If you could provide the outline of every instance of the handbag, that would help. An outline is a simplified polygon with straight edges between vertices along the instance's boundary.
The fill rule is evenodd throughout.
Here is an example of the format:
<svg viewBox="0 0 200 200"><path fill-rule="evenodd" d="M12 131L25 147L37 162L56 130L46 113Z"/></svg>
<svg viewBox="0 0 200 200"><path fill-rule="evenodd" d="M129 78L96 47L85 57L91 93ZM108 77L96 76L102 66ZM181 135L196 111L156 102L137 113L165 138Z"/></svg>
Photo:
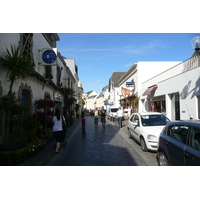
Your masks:
<svg viewBox="0 0 200 200"><path fill-rule="evenodd" d="M66 125L64 123L63 116L62 118L62 124L63 132L66 133L67 131Z"/></svg>

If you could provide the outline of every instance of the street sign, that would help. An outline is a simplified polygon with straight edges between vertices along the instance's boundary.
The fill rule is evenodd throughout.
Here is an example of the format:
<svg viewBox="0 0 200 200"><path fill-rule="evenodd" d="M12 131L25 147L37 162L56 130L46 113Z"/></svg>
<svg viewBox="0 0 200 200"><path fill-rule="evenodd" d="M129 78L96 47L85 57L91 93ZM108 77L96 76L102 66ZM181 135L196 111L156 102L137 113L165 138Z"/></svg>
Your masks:
<svg viewBox="0 0 200 200"><path fill-rule="evenodd" d="M53 48L45 49L46 48L42 49L41 53L42 65L57 65L57 48Z"/></svg>
<svg viewBox="0 0 200 200"><path fill-rule="evenodd" d="M104 105L112 105L109 103L104 103Z"/></svg>

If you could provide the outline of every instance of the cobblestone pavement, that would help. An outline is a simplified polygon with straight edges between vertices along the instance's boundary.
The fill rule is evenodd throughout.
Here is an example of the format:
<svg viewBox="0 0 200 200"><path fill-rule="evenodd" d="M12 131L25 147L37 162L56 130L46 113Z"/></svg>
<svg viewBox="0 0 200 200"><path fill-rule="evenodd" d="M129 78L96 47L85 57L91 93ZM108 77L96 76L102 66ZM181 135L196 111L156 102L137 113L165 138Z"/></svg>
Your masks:
<svg viewBox="0 0 200 200"><path fill-rule="evenodd" d="M158 166L154 154L147 152L143 152L138 144L128 138L127 129L127 120L123 121L123 127L119 129L116 122L109 121L108 119L105 128L99 123L98 126L94 126L93 116L85 116L87 125L86 126L86 135L82 135L81 128L81 118L76 119L74 125L68 129L67 136L68 143L65 148L61 148L59 154L54 154L55 148L55 141L53 141L44 149L32 158L21 164L23 166Z"/></svg>
<svg viewBox="0 0 200 200"><path fill-rule="evenodd" d="M116 122L107 121L105 128L99 123L97 127L94 124L93 117L89 116L86 116L87 125L86 128L86 135L81 135L81 125L77 130L71 142L64 150L59 156L55 156L47 165L62 166L140 166L157 165L155 158L151 156L148 152L146 153L141 150L140 146L133 141L128 138L127 129L126 125L127 121L123 121L123 128L119 129ZM141 152L140 154L137 151Z"/></svg>
<svg viewBox="0 0 200 200"><path fill-rule="evenodd" d="M43 149L34 156L20 164L19 166L45 166L56 156L55 153L55 141L54 139L46 145ZM70 142L74 132L76 131L77 127L79 127L81 122L81 118L76 118L73 125L71 126L67 129L66 138L68 142L69 144ZM63 151L64 147L63 143L62 145L61 143L61 151Z"/></svg>

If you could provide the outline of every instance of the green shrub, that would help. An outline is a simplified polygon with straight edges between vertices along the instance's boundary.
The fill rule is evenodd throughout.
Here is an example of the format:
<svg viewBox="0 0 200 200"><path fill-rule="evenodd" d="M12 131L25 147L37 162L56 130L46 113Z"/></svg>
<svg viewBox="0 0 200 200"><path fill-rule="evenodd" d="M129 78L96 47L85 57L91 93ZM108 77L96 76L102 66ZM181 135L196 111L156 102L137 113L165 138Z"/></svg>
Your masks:
<svg viewBox="0 0 200 200"><path fill-rule="evenodd" d="M28 157L29 150L28 147L24 147L19 149L18 149L14 151L0 151L0 165L12 165L20 162L24 160Z"/></svg>
<svg viewBox="0 0 200 200"><path fill-rule="evenodd" d="M21 148L17 150L16 149L13 153L13 163L17 163L22 161L26 159L28 155L29 151L28 147L25 147Z"/></svg>
<svg viewBox="0 0 200 200"><path fill-rule="evenodd" d="M12 163L12 159L13 158L12 153L14 152L10 151L0 151L0 165L11 165Z"/></svg>

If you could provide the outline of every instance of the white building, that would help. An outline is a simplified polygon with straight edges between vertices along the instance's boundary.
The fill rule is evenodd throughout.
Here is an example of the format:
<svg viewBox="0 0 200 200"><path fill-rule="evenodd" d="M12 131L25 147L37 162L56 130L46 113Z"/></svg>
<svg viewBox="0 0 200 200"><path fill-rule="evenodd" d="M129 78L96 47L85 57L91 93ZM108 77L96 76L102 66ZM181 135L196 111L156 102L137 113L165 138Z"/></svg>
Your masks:
<svg viewBox="0 0 200 200"><path fill-rule="evenodd" d="M105 99L104 101L104 95L102 91L96 98L96 108L101 109L105 102L104 103Z"/></svg>
<svg viewBox="0 0 200 200"><path fill-rule="evenodd" d="M157 75L144 82L143 82L141 91L140 92L140 96L139 111L157 111L166 114L167 117L172 120L179 120L179 119L183 120L188 119L191 117L195 119L200 119L200 89L199 91L200 85L200 56L195 52L191 58Z"/></svg>
<svg viewBox="0 0 200 200"><path fill-rule="evenodd" d="M75 81L74 85L71 85L71 86L74 90L77 95L78 93L78 84L79 80L78 73L78 67L75 62L75 59L72 59L64 58L64 60L67 66L70 70L75 79ZM67 83L69 79L68 77L67 81Z"/></svg>
<svg viewBox="0 0 200 200"><path fill-rule="evenodd" d="M70 70L72 74L75 79L74 85L72 82L71 85L71 86L75 92L75 96L77 103L78 106L79 104L79 110L77 111L80 115L82 107L82 91L83 89L81 83L79 82L78 69L78 65L76 65L75 59L64 58L65 62L67 66ZM71 80L70 79L68 76L67 81L67 82ZM81 90L79 89L82 88Z"/></svg>
<svg viewBox="0 0 200 200"><path fill-rule="evenodd" d="M109 90L108 88L109 93L108 100L108 104L109 102L111 106L119 107L120 105L120 90L119 86L118 81L125 73L126 72L113 72L109 80Z"/></svg>
<svg viewBox="0 0 200 200"><path fill-rule="evenodd" d="M108 101L109 95L109 86L108 85L106 86L102 89L104 100L104 101Z"/></svg>
<svg viewBox="0 0 200 200"><path fill-rule="evenodd" d="M54 33L0 33L0 51L5 50L6 46L9 50L11 45L19 46L26 51L25 52L31 56L34 64L35 74L29 78L23 81L16 81L13 86L13 90L17 93L19 97L23 97L25 102L30 108L30 112L32 115L35 111L35 102L40 99L48 98L56 102L58 108L62 108L64 102L62 91L62 87L69 87L73 89L77 83L77 79L73 75L69 68L67 66L63 58L56 47L56 42L60 40L58 34ZM0 78L0 95L7 95L9 88L9 83L6 79L6 71L1 69ZM56 54L56 58L55 62L51 63L45 63L43 56L46 50L51 50ZM65 80L68 79L68 82Z"/></svg>
<svg viewBox="0 0 200 200"><path fill-rule="evenodd" d="M91 91L90 91L86 93L83 94L82 97L85 102L84 109L89 110L94 110L96 107L96 99L99 94L95 91L93 90Z"/></svg>
<svg viewBox="0 0 200 200"><path fill-rule="evenodd" d="M132 106L132 102L135 96L139 97L139 99L141 95L140 92L142 88L142 83L147 80L154 76L155 76L164 71L176 65L181 62L163 61L162 62L156 61L150 61L146 62L140 62L133 64L131 68L118 80L119 91L121 106L124 108L129 108L133 109ZM138 110L133 110L136 111Z"/></svg>

